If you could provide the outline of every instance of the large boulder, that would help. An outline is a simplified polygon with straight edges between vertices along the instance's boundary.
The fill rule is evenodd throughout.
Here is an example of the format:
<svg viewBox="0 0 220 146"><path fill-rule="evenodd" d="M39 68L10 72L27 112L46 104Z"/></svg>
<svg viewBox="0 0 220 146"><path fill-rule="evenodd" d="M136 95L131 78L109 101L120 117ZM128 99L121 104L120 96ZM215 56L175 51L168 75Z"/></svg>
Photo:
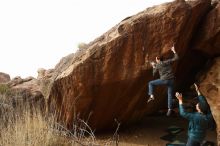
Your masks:
<svg viewBox="0 0 220 146"><path fill-rule="evenodd" d="M10 81L10 75L5 73L0 72L0 83L5 83Z"/></svg>
<svg viewBox="0 0 220 146"><path fill-rule="evenodd" d="M220 108L220 56L210 63L211 62L209 62L206 69L198 75L198 78L200 89L202 93L207 99L211 109L213 115L217 125L218 143L219 145L220 143L220 112L219 114Z"/></svg>
<svg viewBox="0 0 220 146"><path fill-rule="evenodd" d="M152 76L152 70L149 64L145 65L144 69L142 68L147 57L149 61L155 59L156 56L161 54L167 57L170 55L170 48L175 42L175 47L181 58L186 56L188 46L195 28L200 20L209 9L211 2L208 0L197 0L188 2L182 1L177 1L146 9L144 11L125 19L100 37L89 43L86 47L74 54L71 54L63 58L56 66L53 74L48 85L46 97L51 108L56 110L60 113L58 118L71 127L72 124L77 117L87 121L90 126L98 130L100 129L113 128L115 119L124 124L136 121L153 112L166 102L166 89L162 87L157 88L155 92L156 96L156 100L148 105L146 101L147 91L147 83L154 78ZM190 64L181 64L183 68L187 66L190 68ZM176 63L173 70L176 74ZM187 78L187 74L185 74L185 79Z"/></svg>
<svg viewBox="0 0 220 146"><path fill-rule="evenodd" d="M32 77L28 77L24 79L20 78L22 77L17 76L10 81L5 84L2 84L0 85L6 88L5 92L6 91L4 96L6 97L5 102L5 103L12 104L12 101L14 105L22 104L26 104L24 103L30 104L33 106L38 105L44 108L45 101L40 89L40 85L39 80L36 79Z"/></svg>

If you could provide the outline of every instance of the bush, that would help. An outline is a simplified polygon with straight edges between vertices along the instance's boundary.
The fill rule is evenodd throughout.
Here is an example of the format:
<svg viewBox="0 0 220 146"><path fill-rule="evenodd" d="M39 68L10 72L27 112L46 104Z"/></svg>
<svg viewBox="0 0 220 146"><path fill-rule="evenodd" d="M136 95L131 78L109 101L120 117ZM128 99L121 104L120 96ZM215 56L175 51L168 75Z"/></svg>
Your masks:
<svg viewBox="0 0 220 146"><path fill-rule="evenodd" d="M0 94L9 94L10 91L10 87L6 84L0 84Z"/></svg>
<svg viewBox="0 0 220 146"><path fill-rule="evenodd" d="M81 50L83 50L87 48L89 46L85 43L81 42L80 44L79 42L77 47Z"/></svg>

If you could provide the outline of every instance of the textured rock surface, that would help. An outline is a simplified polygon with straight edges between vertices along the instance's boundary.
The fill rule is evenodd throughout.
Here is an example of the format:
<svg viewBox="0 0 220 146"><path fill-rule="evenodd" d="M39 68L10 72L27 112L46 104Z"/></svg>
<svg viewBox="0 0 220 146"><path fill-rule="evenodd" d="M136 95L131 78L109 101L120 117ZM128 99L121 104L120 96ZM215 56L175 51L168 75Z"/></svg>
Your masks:
<svg viewBox="0 0 220 146"><path fill-rule="evenodd" d="M39 103L43 105L45 103L44 98L40 90L40 85L38 80L32 77L28 77L24 79L18 76L18 77L13 78L11 81L6 84L9 88L7 88L11 91L7 93L8 99L10 100L14 100L14 102L21 103L25 101L26 102L33 103L33 105L37 105L37 103Z"/></svg>
<svg viewBox="0 0 220 146"><path fill-rule="evenodd" d="M220 105L220 57L218 57L210 64L208 64L208 68L203 72L199 75L200 89L203 95L205 95L207 99L209 104L210 104L211 110L217 124L218 142L219 145L220 143Z"/></svg>
<svg viewBox="0 0 220 146"><path fill-rule="evenodd" d="M205 54L212 57L215 56L220 55L220 2L218 1L219 2L215 1L213 5L213 9L209 12L203 20L201 25L198 30L193 46L193 48L201 51Z"/></svg>
<svg viewBox="0 0 220 146"><path fill-rule="evenodd" d="M9 81L10 81L10 76L8 74L0 72L0 83L5 83Z"/></svg>
<svg viewBox="0 0 220 146"><path fill-rule="evenodd" d="M38 75L37 79L39 80L47 78L49 78L53 75L53 71L55 70L51 69L48 69L48 70L41 68L39 68L38 71Z"/></svg>
<svg viewBox="0 0 220 146"><path fill-rule="evenodd" d="M40 88L41 93L45 96L43 97L47 96L48 92L48 88L50 88L49 84L53 75L54 71L54 69L50 69L46 70L46 69L41 68L39 69L38 70L38 74L37 81L38 79L38 84Z"/></svg>
<svg viewBox="0 0 220 146"><path fill-rule="evenodd" d="M220 38L219 34L220 28L220 5L219 0L212 0L212 5L210 9L207 13L201 20L197 28L194 30L193 37L190 44L189 48L182 59L179 61L176 74L177 74L177 81L180 85L179 89L181 89L190 85L194 82L194 78L198 72L204 65L207 61L209 59L220 55L220 44L219 46Z"/></svg>
<svg viewBox="0 0 220 146"><path fill-rule="evenodd" d="M166 103L166 96L164 88L161 87L156 90L156 95L157 99L153 102L149 104L146 103L147 89L147 82L153 79L152 74L152 70L148 64L144 70L141 69L144 64L144 58L146 57L150 60L154 60L156 56L162 54L168 57L170 53L169 49L175 42L177 51L182 58L187 52L188 45L194 30L201 18L210 7L210 0L195 0L188 3L182 1L164 4L156 7L146 9L146 10L131 17L126 18L110 30L92 42L86 47L74 54L71 54L65 57L56 65L53 76L49 79L50 83L48 86L47 94L48 102L56 108L61 113L59 119L64 121L68 125L72 125L74 118L78 117L85 120L89 118L88 122L91 127L97 129L110 128L114 126L114 118L124 124L138 120L147 114L151 113L161 106L157 106ZM182 62L182 69L186 67L190 67L190 64L184 65ZM174 70L176 73L175 65Z"/></svg>

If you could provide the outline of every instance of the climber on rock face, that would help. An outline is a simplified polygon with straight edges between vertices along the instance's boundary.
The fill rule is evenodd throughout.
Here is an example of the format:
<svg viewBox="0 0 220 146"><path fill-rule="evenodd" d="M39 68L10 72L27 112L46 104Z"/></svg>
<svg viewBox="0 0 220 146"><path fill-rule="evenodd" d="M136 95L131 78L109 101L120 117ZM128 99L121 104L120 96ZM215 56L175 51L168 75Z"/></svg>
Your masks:
<svg viewBox="0 0 220 146"><path fill-rule="evenodd" d="M214 130L216 126L214 119L210 110L210 108L204 96L202 96L197 85L195 84L194 84L198 97L198 102L196 105L196 111L198 112L189 113L191 112L186 112L183 105L183 98L181 93L176 92L175 96L179 101L179 112L181 116L189 120L188 137L187 143L186 146L200 146L204 139L206 135L206 131L209 129L213 129Z"/></svg>
<svg viewBox="0 0 220 146"><path fill-rule="evenodd" d="M174 45L172 48L171 46L171 50L174 54L174 57L170 59L164 60L162 56L157 56L156 58L156 62L151 62L151 66L153 67L153 75L158 71L159 71L160 79L153 80L148 83L149 88L148 93L150 97L149 97L147 102L154 100L154 93L153 95L154 86L161 85L166 85L168 89L168 107L167 116L170 116L173 110L172 103L173 94L174 82L174 74L172 71L172 63L178 59L179 58L175 50Z"/></svg>

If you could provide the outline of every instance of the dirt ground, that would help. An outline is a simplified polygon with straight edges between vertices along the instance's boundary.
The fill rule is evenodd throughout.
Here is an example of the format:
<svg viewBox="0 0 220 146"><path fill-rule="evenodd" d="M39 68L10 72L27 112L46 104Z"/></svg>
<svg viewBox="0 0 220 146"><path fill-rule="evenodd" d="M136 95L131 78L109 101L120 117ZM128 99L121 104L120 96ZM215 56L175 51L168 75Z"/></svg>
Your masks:
<svg viewBox="0 0 220 146"><path fill-rule="evenodd" d="M165 145L171 142L176 141L186 142L187 138L188 121L176 114L176 115L172 117L168 117L164 115L159 115L149 116L137 123L132 126L128 127L125 129L120 129L118 133L119 135L119 146L167 146ZM174 136L172 141L167 140L167 136L169 140L169 134L166 130L171 126L178 127L182 129L183 130ZM101 145L107 145L105 141L105 143L102 142L107 140L112 137L113 133L106 133L96 137L100 142ZM216 136L216 131L208 131L207 135L206 140L216 143L216 139L217 135ZM109 145L117 145L112 143Z"/></svg>

